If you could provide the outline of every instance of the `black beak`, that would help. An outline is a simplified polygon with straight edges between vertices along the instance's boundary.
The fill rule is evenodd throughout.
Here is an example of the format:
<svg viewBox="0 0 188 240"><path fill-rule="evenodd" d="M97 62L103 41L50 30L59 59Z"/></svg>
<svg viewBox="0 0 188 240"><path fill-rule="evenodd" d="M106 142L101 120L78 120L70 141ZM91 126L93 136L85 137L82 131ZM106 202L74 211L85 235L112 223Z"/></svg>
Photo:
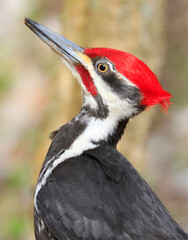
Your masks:
<svg viewBox="0 0 188 240"><path fill-rule="evenodd" d="M29 19L25 18L25 24L42 40L48 45L57 53L70 64L72 65L79 64L85 65L85 64L79 54L83 54L84 50L84 49L76 45L62 36L54 32L40 24L37 23Z"/></svg>

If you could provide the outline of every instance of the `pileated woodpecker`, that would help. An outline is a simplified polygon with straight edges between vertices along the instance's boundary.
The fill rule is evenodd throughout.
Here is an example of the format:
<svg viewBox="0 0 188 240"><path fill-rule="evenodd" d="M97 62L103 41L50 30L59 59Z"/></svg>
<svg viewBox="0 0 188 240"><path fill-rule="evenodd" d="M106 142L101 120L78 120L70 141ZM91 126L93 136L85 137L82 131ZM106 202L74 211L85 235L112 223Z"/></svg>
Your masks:
<svg viewBox="0 0 188 240"><path fill-rule="evenodd" d="M121 137L130 118L140 113L148 106L160 104L167 110L170 103L171 94L163 89L152 71L141 61L131 54L122 51L106 48L90 48L84 49L79 47L63 37L43 26L29 19L25 19L25 23L33 32L53 49L63 60L81 85L83 98L83 104L79 114L69 122L51 134L52 142L41 169L35 191L34 200L34 218L35 236L37 240L148 240L187 240L188 236L183 230L172 218L166 209L148 185L125 157L116 150L117 143Z"/></svg>

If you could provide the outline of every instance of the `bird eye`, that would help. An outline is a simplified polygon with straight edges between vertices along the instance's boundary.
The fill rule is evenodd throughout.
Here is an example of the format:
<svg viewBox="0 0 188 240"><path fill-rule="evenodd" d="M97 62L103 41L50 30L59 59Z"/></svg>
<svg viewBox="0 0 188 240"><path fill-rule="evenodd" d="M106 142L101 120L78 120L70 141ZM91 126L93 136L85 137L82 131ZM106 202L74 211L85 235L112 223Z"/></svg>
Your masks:
<svg viewBox="0 0 188 240"><path fill-rule="evenodd" d="M100 63L100 65L99 63L97 67L99 71L103 73L107 71L108 69L108 65L103 63Z"/></svg>

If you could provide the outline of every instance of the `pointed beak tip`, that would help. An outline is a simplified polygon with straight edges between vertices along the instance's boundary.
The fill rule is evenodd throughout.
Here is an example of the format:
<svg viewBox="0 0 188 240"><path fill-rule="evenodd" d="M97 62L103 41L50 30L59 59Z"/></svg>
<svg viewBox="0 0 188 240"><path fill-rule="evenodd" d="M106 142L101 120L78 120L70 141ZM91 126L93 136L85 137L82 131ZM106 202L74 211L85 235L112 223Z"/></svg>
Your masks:
<svg viewBox="0 0 188 240"><path fill-rule="evenodd" d="M40 25L36 22L35 22L32 20L28 18L25 18L24 20L24 24L28 27L33 31L35 27L36 29L36 26Z"/></svg>
<svg viewBox="0 0 188 240"><path fill-rule="evenodd" d="M24 23L27 27L29 24L29 23L31 20L25 17L23 24Z"/></svg>
<svg viewBox="0 0 188 240"><path fill-rule="evenodd" d="M64 57L74 62L75 63L80 63L83 61L82 60L79 55L79 53L83 53L84 51L84 49L78 46L62 36L56 33L44 26L35 22L28 18L25 18L24 20L24 24L29 28L42 40L48 45L57 53L62 57Z"/></svg>
<svg viewBox="0 0 188 240"><path fill-rule="evenodd" d="M30 18L25 18L23 23L29 28L32 30L31 27L32 20L28 19Z"/></svg>

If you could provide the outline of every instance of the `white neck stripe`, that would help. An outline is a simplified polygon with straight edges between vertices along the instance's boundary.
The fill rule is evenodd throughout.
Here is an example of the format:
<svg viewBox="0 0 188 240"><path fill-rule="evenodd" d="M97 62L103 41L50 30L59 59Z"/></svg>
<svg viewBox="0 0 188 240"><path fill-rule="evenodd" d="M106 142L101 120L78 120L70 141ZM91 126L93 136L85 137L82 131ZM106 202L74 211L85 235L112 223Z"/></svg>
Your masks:
<svg viewBox="0 0 188 240"><path fill-rule="evenodd" d="M69 148L69 149L65 150L58 158L54 160L55 156L50 161L44 168L39 177L39 179L35 190L34 201L34 205L36 209L37 210L38 210L37 203L37 196L43 185L44 186L45 184L47 179L55 168L60 164L66 160L70 158L75 157L81 155L84 151L95 148L99 145L97 145L92 142L98 142L102 140L106 140L109 136L113 134L114 129L116 129L118 121L118 114L110 114L107 119L102 119L90 118L87 124L88 124L86 128L82 134L75 140Z"/></svg>

